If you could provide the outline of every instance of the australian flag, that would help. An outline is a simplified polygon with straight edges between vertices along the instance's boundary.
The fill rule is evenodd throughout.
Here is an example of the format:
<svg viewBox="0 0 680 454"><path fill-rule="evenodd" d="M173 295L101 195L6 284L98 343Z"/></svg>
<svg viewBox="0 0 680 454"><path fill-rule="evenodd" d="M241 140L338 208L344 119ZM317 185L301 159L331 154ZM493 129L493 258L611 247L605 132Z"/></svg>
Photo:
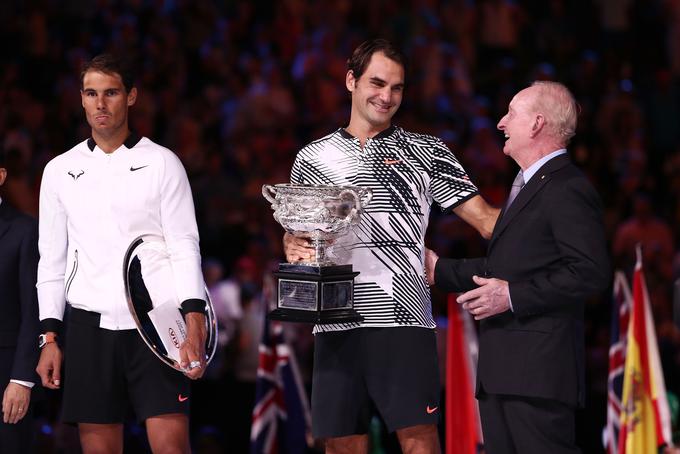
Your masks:
<svg viewBox="0 0 680 454"><path fill-rule="evenodd" d="M616 454L618 450L618 443L620 426L624 373L627 339L627 333L632 303L632 294L623 272L617 271L614 279L614 283L609 356L608 391L607 424L604 433L604 444L608 454Z"/></svg>
<svg viewBox="0 0 680 454"><path fill-rule="evenodd" d="M251 454L298 454L306 452L310 435L310 417L308 400L300 379L293 352L284 339L283 328L280 323L266 320L262 340L259 347L259 364L257 374L255 406L253 410L251 432Z"/></svg>

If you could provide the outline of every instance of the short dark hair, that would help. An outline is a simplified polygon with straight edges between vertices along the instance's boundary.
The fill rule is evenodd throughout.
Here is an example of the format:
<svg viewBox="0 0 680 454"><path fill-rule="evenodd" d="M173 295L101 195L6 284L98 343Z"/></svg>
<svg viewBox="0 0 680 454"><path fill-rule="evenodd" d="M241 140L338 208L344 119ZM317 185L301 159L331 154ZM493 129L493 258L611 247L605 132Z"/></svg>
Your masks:
<svg viewBox="0 0 680 454"><path fill-rule="evenodd" d="M0 145L0 168L5 168L6 159L6 155L4 147L1 147Z"/></svg>
<svg viewBox="0 0 680 454"><path fill-rule="evenodd" d="M95 71L110 75L119 75L121 78L126 91L129 93L134 86L134 80L135 78L130 63L126 60L110 53L105 53L96 56L91 60L83 65L81 71L80 78L81 90L83 87L83 83L85 74L90 71Z"/></svg>
<svg viewBox="0 0 680 454"><path fill-rule="evenodd" d="M382 53L388 58L398 63L405 69L405 59L403 55L392 43L385 39L378 38L378 39L369 40L364 42L357 47L347 62L348 70L352 71L354 78L359 79L366 69L373 54L378 52Z"/></svg>

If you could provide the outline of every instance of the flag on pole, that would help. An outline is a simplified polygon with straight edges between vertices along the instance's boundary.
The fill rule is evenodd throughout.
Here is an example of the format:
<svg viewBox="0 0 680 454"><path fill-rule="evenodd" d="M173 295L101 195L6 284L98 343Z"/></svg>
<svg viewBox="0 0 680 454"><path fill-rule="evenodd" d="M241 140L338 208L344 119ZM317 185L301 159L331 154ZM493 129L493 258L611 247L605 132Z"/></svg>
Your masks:
<svg viewBox="0 0 680 454"><path fill-rule="evenodd" d="M621 414L621 401L623 390L623 384L627 333L632 303L632 294L624 273L618 270L614 277L610 342L609 355L608 390L607 423L604 433L604 445L608 454L617 454Z"/></svg>
<svg viewBox="0 0 680 454"><path fill-rule="evenodd" d="M266 318L262 342L259 347L259 364L257 374L255 406L253 410L251 432L251 454L300 454L305 452L311 439L309 405L306 393L302 384L293 351L285 341L282 324L275 322L271 322Z"/></svg>
<svg viewBox="0 0 680 454"><path fill-rule="evenodd" d="M478 349L477 338L473 323L468 313L460 309L460 305L455 301L455 295L451 294L448 298L447 360L446 365L446 400L445 404L446 432L446 454L476 454L482 442L481 427L477 402L474 396L476 377L476 368Z"/></svg>
<svg viewBox="0 0 680 454"><path fill-rule="evenodd" d="M643 273L640 246L637 246L637 260L633 280L633 301L627 337L627 347L625 363L619 441L619 454L643 454L656 453L661 445L671 445L671 431L670 416L665 385L649 298Z"/></svg>

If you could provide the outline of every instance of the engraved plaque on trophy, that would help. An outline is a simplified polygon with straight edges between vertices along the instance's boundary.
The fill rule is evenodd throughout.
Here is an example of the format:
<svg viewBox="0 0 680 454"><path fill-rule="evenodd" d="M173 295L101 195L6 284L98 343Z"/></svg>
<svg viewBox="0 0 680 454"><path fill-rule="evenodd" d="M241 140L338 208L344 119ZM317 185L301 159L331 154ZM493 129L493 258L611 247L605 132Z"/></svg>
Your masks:
<svg viewBox="0 0 680 454"><path fill-rule="evenodd" d="M349 232L351 226L358 224L363 209L372 199L372 191L368 188L353 186L333 186L278 184L262 186L262 194L272 205L275 219L292 235L309 239L315 250L315 260L311 262L282 263L274 274L278 281L276 298L277 306L268 316L276 320L321 324L354 322L364 320L354 309L354 296L353 289L354 279L360 272L353 271L352 264L335 264L328 252L330 243Z"/></svg>

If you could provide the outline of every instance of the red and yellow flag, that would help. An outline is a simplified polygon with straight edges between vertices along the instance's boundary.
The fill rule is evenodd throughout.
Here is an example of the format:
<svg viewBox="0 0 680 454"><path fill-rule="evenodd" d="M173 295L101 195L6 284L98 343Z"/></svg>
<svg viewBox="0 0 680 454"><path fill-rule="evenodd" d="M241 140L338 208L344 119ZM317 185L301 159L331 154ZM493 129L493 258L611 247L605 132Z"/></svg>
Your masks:
<svg viewBox="0 0 680 454"><path fill-rule="evenodd" d="M663 373L661 365L650 302L642 270L642 262L640 250L638 245L637 260L633 280L633 305L628 328L627 343L622 401L621 422L619 437L619 454L646 454L658 452L658 448L664 444L671 445L671 433L670 416Z"/></svg>

